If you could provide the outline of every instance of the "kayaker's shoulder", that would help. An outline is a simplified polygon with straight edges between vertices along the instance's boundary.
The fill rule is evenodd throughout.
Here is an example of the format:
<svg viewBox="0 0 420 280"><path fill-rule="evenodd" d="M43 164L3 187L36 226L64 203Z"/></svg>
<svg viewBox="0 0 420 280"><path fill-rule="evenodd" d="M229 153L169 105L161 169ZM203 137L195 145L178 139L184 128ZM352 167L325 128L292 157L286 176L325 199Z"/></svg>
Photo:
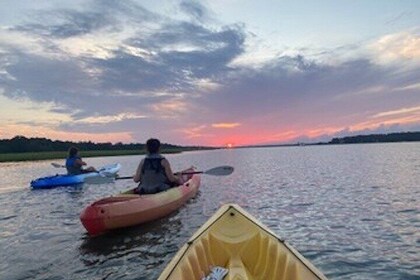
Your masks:
<svg viewBox="0 0 420 280"><path fill-rule="evenodd" d="M166 158L162 158L161 163L163 166L167 166L171 164L169 162Z"/></svg>

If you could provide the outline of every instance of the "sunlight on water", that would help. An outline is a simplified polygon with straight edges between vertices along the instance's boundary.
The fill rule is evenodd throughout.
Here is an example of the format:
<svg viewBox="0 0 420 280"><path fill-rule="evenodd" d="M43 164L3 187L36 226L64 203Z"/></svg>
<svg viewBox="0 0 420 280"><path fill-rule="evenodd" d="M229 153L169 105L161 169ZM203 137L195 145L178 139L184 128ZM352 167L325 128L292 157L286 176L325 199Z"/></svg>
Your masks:
<svg viewBox="0 0 420 280"><path fill-rule="evenodd" d="M53 168L50 161L15 163L0 163L0 174L3 179L0 184L0 279L155 279L182 244L224 203L232 202L240 205L289 242L331 279L420 279L420 238L418 234L420 230L420 143L403 143L399 144L386 144L239 149L193 152L167 156L176 171L192 165L204 170L221 165L233 165L236 171L228 177L203 176L199 194L178 211L163 219L141 226L118 230L96 238L89 238L79 220L79 214L88 204L98 199L133 187L131 180L121 180L114 183L31 191L28 184L34 178L59 173L64 170ZM122 163L121 176L133 175L141 156L136 156L85 159L89 165L99 166L114 162Z"/></svg>

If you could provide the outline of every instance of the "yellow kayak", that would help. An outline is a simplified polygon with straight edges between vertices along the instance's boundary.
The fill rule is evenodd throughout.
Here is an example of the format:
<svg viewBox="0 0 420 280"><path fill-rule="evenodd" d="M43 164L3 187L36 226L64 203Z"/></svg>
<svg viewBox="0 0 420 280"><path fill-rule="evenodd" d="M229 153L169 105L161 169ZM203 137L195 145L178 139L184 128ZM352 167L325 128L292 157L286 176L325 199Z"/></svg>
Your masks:
<svg viewBox="0 0 420 280"><path fill-rule="evenodd" d="M270 230L236 204L228 204L221 207L191 238L178 252L161 274L158 280L170 279L177 280L181 279L186 280L214 279L233 280L251 280L258 279L262 280L299 279L305 280L318 279L327 279L323 274L290 245L278 237ZM223 276L211 278L212 274L218 272L223 271Z"/></svg>

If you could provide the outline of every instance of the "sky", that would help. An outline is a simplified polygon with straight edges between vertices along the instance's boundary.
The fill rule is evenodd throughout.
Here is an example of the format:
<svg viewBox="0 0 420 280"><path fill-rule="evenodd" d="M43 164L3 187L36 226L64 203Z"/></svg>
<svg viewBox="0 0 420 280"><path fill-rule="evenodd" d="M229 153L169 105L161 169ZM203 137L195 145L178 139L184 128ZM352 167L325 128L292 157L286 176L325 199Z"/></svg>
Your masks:
<svg viewBox="0 0 420 280"><path fill-rule="evenodd" d="M363 134L420 131L420 1L367 1L363 0L277 1L224 0L202 1L117 1L105 0L17 1L1 0L0 5L0 140L18 135L64 140L124 143L143 142L152 137L159 138L162 142L183 145L251 145L327 141L334 137Z"/></svg>

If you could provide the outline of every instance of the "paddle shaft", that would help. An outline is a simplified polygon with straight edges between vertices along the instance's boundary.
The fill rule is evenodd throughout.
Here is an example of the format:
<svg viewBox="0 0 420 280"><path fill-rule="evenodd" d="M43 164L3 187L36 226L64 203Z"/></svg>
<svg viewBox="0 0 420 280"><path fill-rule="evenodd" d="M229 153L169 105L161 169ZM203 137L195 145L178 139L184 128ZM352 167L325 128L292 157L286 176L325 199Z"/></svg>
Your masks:
<svg viewBox="0 0 420 280"><path fill-rule="evenodd" d="M201 171L196 171L194 172L189 172L175 173L175 175L179 175L179 174L183 175L186 174L184 175L195 174L201 174L205 172ZM131 179L133 179L133 176L127 176L123 177L116 177L115 180Z"/></svg>

